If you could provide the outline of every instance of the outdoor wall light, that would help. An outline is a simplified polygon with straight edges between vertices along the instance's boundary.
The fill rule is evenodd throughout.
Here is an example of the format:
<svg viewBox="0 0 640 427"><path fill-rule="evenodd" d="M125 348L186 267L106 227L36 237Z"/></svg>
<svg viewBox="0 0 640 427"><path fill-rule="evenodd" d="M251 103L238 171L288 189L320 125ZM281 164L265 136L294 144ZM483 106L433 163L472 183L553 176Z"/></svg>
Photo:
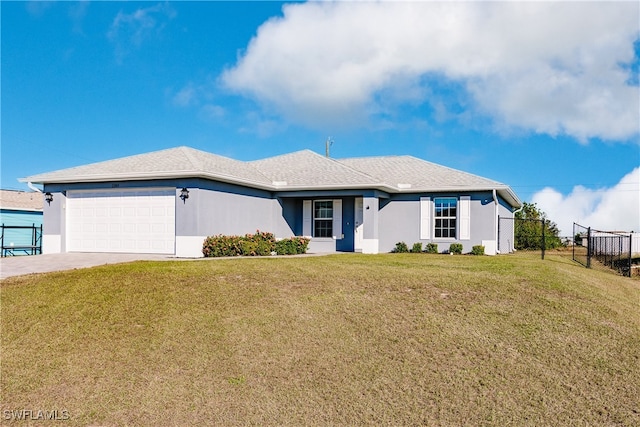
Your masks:
<svg viewBox="0 0 640 427"><path fill-rule="evenodd" d="M186 199L189 198L189 192L186 187L183 187L180 193L180 197L183 201L183 203L186 203Z"/></svg>
<svg viewBox="0 0 640 427"><path fill-rule="evenodd" d="M46 192L45 195L45 200L50 206L50 204L53 200L53 196L52 193L48 192Z"/></svg>

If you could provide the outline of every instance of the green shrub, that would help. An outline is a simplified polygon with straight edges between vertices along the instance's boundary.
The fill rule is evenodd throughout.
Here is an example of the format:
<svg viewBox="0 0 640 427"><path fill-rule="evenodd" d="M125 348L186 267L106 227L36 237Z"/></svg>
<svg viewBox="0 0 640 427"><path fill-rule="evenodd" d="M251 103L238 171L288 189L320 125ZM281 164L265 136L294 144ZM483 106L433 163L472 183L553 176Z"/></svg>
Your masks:
<svg viewBox="0 0 640 427"><path fill-rule="evenodd" d="M241 245L241 237L237 236L231 236L217 235L215 236L207 237L203 244L203 256L208 257L239 256L242 252Z"/></svg>
<svg viewBox="0 0 640 427"><path fill-rule="evenodd" d="M291 240L295 242L296 248L296 254L303 254L307 252L308 246L310 242L310 240L311 239L303 237L297 236L296 237L292 237Z"/></svg>
<svg viewBox="0 0 640 427"><path fill-rule="evenodd" d="M461 254L463 249L463 245L460 243L452 243L449 248L449 252L452 254Z"/></svg>
<svg viewBox="0 0 640 427"><path fill-rule="evenodd" d="M273 233L257 231L255 234L247 234L244 236L229 236L219 235L208 237L204 240L202 252L205 257L244 256L267 256L273 253L282 254L301 254L306 253L309 243L309 239L302 237L295 237L288 239L283 239L277 242Z"/></svg>
<svg viewBox="0 0 640 427"><path fill-rule="evenodd" d="M276 242L275 247L275 252L279 255L291 255L296 253L296 249L295 244L292 239L283 239Z"/></svg>
<svg viewBox="0 0 640 427"><path fill-rule="evenodd" d="M289 255L302 254L306 253L310 239L302 237L294 237L287 239L281 239L275 243L275 252L279 255Z"/></svg>
<svg viewBox="0 0 640 427"><path fill-rule="evenodd" d="M476 245L472 247L471 255L484 255L485 253L485 247L481 245Z"/></svg>
<svg viewBox="0 0 640 427"><path fill-rule="evenodd" d="M424 252L433 254L437 254L438 252L438 245L435 243L428 243L425 247Z"/></svg>
<svg viewBox="0 0 640 427"><path fill-rule="evenodd" d="M395 247L392 251L392 253L408 253L409 251L407 244L404 242L399 242L397 243L396 243Z"/></svg>
<svg viewBox="0 0 640 427"><path fill-rule="evenodd" d="M271 254L274 250L276 241L273 233L263 232L257 231L256 234L247 234L242 238L241 245L242 250L241 255L248 256L266 256Z"/></svg>
<svg viewBox="0 0 640 427"><path fill-rule="evenodd" d="M421 242L417 242L415 243L414 243L411 249L411 252L414 253L421 253L422 251L422 244Z"/></svg>

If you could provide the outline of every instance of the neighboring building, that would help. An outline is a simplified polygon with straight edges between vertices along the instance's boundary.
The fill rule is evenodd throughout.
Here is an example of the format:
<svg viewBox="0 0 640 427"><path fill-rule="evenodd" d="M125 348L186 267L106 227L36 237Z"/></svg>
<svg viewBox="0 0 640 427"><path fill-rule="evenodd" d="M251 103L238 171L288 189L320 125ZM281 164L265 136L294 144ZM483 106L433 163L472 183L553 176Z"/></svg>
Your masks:
<svg viewBox="0 0 640 427"><path fill-rule="evenodd" d="M34 227L41 227L43 220L43 194L38 192L30 192L10 190L0 190L0 225L7 226ZM9 247L18 247L32 244L34 229L25 229L6 228L2 227L3 238L2 239L2 245Z"/></svg>
<svg viewBox="0 0 640 427"><path fill-rule="evenodd" d="M27 177L20 181L44 184L44 191L54 197L44 210L44 252L129 252L174 254L179 257L200 257L203 240L212 234L241 235L259 230L273 232L278 239L293 236L311 236L309 252L330 252L337 251L375 253L391 251L398 241L436 243L442 253L454 242L462 243L466 253L475 245L484 245L488 254L496 254L498 216L509 217L522 203L508 185L408 156L393 156L338 159L327 158L308 150L301 151L256 161L244 162L185 147L170 149Z"/></svg>

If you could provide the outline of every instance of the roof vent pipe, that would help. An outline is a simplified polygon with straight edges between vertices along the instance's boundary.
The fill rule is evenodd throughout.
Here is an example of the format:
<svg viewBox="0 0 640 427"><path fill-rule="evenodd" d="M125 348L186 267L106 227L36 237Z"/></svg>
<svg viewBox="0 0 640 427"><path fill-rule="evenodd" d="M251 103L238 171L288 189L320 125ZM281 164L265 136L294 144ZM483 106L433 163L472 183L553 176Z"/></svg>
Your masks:
<svg viewBox="0 0 640 427"><path fill-rule="evenodd" d="M330 136L326 139L325 146L325 155L328 159L330 156L330 146L333 145L334 141L332 140Z"/></svg>

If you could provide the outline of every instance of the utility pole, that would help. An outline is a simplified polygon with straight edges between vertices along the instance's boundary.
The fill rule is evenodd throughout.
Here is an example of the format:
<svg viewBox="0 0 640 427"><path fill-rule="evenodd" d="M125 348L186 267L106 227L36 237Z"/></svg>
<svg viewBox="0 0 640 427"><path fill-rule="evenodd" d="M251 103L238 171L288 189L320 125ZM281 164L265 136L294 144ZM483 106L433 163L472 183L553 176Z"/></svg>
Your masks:
<svg viewBox="0 0 640 427"><path fill-rule="evenodd" d="M333 141L330 136L326 139L325 146L325 155L328 159L330 156L330 146L333 145Z"/></svg>

